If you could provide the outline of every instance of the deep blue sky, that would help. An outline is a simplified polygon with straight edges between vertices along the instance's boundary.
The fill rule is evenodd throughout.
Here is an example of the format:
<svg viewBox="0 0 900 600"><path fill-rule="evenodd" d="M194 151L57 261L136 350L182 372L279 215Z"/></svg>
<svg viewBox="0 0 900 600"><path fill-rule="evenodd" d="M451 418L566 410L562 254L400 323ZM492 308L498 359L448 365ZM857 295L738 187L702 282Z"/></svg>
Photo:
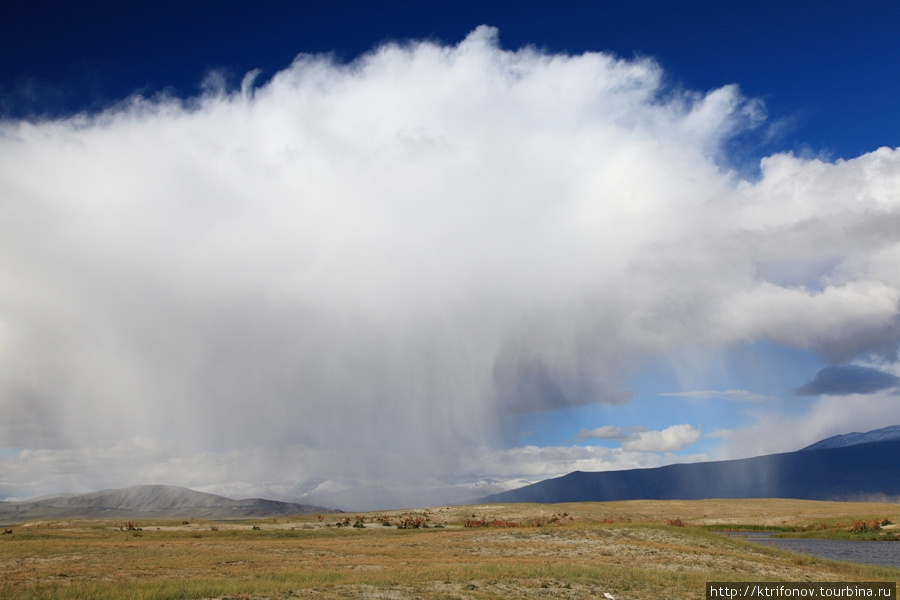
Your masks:
<svg viewBox="0 0 900 600"><path fill-rule="evenodd" d="M181 96L196 94L206 71L222 69L237 83L246 71L262 69L262 80L288 65L299 52L333 52L340 60L350 60L386 40L429 38L455 44L481 23L499 27L503 47L514 49L529 44L559 52L611 51L625 58L645 54L659 61L674 84L701 91L737 82L746 95L765 99L771 122L785 126L765 148L747 148L743 152L765 154L780 150L848 158L876 148L900 144L900 5L897 1L843 2L706 1L664 2L654 0L541 2L530 1L460 2L358 1L316 2L273 1L260 3L231 0L179 2L59 2L16 0L6 2L0 27L0 107L5 115L63 114L100 107L137 92L147 96L164 89Z"/></svg>

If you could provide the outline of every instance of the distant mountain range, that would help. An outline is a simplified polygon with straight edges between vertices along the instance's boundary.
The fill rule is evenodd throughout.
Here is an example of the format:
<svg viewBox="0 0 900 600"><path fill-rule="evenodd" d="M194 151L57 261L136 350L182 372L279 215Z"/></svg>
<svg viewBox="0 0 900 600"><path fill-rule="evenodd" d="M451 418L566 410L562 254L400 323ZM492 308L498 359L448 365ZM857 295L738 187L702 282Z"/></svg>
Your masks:
<svg viewBox="0 0 900 600"><path fill-rule="evenodd" d="M255 498L238 500L181 487L158 485L141 485L126 488L101 491L83 494L62 494L18 502L0 502L0 523L18 523L30 520L72 518L142 519L217 519L264 518L303 514L341 512L316 506Z"/></svg>
<svg viewBox="0 0 900 600"><path fill-rule="evenodd" d="M599 472L574 472L561 477L490 495L467 503L532 502L545 503L647 499L760 498L766 497L829 500L900 501L900 424L864 433L850 433L827 438L798 451L736 460L671 465L657 468ZM308 504L254 498L238 500L176 486L140 485L132 487L81 494L61 494L14 502L0 502L0 524L14 524L32 520L72 518L139 519L214 519L266 518L315 513L332 513L341 511ZM400 503L392 497L393 503L383 498L384 506ZM357 489L346 489L344 493L362 493Z"/></svg>
<svg viewBox="0 0 900 600"><path fill-rule="evenodd" d="M302 481L288 480L255 483L251 484L238 482L207 485L198 490L233 498L246 497L259 497L288 502L297 502L361 512L453 504L466 504L474 498L518 488L533 482L525 479L507 480L494 480L486 478L443 484L438 481L421 480L413 482L381 481L377 479L358 479L342 477L333 479L311 478Z"/></svg>
<svg viewBox="0 0 900 600"><path fill-rule="evenodd" d="M521 502L547 503L647 499L762 498L786 498L849 501L900 501L900 425L862 433L853 433L831 437L794 452L775 454L745 459L672 465L656 468L598 472L575 472L513 490L488 496L476 501L480 503Z"/></svg>

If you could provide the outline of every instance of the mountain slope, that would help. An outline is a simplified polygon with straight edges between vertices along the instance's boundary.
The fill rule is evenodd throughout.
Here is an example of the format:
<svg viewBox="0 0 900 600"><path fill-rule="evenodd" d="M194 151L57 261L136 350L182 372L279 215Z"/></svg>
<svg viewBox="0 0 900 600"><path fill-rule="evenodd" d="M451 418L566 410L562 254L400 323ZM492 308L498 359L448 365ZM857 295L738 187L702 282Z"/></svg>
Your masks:
<svg viewBox="0 0 900 600"><path fill-rule="evenodd" d="M895 425L878 429L863 433L855 432L840 435L836 435L822 440L802 449L802 451L844 447L861 444L884 441L900 441L900 425Z"/></svg>
<svg viewBox="0 0 900 600"><path fill-rule="evenodd" d="M600 472L574 472L558 478L542 481L519 489L488 496L478 502L537 502L544 503L646 499L758 498L789 498L823 500L861 500L882 501L900 499L900 441L890 440L834 448L814 449L735 460L671 465L658 468Z"/></svg>
<svg viewBox="0 0 900 600"><path fill-rule="evenodd" d="M237 500L175 486L153 485L140 485L127 488L101 491L75 495L62 495L19 502L0 502L0 522L18 522L26 520L62 518L113 518L117 519L152 518L175 519L202 518L207 519L226 519L274 517L299 514L337 512L330 509L310 505L275 501L256 498Z"/></svg>

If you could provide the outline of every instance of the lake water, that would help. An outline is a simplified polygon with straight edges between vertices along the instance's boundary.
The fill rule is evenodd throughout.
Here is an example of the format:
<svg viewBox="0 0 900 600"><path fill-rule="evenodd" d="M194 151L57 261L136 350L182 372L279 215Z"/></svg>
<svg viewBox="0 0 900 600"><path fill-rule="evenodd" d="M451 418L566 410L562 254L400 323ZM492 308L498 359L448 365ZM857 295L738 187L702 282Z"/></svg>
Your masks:
<svg viewBox="0 0 900 600"><path fill-rule="evenodd" d="M752 542L776 547L781 549L833 560L880 565L900 568L900 542L880 541L808 539L776 538L771 538L768 533L746 532L733 532L727 535L734 537L740 537Z"/></svg>

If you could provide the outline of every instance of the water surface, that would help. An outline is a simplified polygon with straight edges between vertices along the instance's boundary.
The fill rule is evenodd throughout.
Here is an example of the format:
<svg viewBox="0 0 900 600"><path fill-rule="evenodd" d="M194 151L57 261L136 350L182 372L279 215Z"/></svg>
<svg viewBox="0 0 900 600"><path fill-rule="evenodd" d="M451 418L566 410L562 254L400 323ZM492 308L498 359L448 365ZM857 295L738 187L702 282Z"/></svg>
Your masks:
<svg viewBox="0 0 900 600"><path fill-rule="evenodd" d="M833 560L870 564L900 568L900 542L882 541L854 540L805 539L791 538L772 538L770 533L762 532L730 532L729 536L743 538L753 542L795 552Z"/></svg>

